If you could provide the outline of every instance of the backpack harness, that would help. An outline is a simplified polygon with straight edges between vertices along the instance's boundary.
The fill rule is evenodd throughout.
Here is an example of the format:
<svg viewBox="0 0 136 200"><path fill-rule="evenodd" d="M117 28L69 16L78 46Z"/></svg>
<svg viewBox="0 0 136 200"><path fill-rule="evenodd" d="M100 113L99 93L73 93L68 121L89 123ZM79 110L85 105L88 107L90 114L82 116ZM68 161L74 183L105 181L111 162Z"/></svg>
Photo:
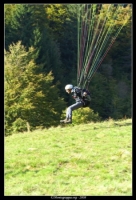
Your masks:
<svg viewBox="0 0 136 200"><path fill-rule="evenodd" d="M83 88L85 89L82 89L78 87L74 87L72 90L72 93L75 93L71 96L75 99L78 99L82 101L83 103L83 107L89 107L91 101L91 97L90 93L87 89ZM88 95L84 96L84 92L88 93L86 94Z"/></svg>

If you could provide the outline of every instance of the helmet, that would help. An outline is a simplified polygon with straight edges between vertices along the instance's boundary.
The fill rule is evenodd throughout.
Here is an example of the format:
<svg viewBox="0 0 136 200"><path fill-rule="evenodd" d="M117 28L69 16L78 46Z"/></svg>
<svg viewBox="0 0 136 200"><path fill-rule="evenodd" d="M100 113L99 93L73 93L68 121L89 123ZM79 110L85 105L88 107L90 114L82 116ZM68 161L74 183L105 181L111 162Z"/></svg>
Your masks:
<svg viewBox="0 0 136 200"><path fill-rule="evenodd" d="M73 85L71 84L69 84L65 86L65 90L70 89L74 88L73 87Z"/></svg>

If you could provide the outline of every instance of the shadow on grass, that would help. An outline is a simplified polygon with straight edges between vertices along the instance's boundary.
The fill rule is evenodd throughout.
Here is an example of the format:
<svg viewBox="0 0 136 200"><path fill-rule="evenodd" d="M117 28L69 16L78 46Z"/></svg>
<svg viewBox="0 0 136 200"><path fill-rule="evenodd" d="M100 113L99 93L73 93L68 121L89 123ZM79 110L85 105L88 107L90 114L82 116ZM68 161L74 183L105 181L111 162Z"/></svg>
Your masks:
<svg viewBox="0 0 136 200"><path fill-rule="evenodd" d="M31 172L36 173L37 173L41 170L34 170L24 169L26 170L19 171L15 173L13 170L11 170L7 172L5 172L5 176L12 175L14 177L20 174L25 174L29 172L33 173Z"/></svg>

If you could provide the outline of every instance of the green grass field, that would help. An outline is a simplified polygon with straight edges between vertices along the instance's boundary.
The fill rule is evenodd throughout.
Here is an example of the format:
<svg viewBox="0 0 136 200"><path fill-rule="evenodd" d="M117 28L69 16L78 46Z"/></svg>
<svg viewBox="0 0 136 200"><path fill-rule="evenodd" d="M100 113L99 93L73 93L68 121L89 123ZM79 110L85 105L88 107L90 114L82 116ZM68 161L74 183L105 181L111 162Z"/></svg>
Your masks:
<svg viewBox="0 0 136 200"><path fill-rule="evenodd" d="M59 127L41 130L37 130L29 133L28 132L24 133L14 134L5 138L5 174L4 189L5 196L10 196L14 195L19 196L37 196L92 196L132 196L132 119L128 119L117 121L111 120L102 122L74 125L59 126Z"/></svg>

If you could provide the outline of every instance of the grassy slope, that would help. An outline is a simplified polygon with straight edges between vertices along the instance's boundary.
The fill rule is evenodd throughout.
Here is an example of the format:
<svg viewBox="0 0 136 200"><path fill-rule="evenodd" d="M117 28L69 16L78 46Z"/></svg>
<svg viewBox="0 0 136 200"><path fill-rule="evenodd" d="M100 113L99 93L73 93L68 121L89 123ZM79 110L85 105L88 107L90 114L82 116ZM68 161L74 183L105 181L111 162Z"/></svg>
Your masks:
<svg viewBox="0 0 136 200"><path fill-rule="evenodd" d="M5 196L18 195L47 195L51 196L56 195L60 196L65 195L69 196L72 195L94 196L117 195L117 196L124 195L132 195L132 119L125 119L127 120L116 121L110 120L105 122L97 123L82 124L77 126L68 125L65 127L60 127L34 131L30 133L16 134L9 136L5 138Z"/></svg>

